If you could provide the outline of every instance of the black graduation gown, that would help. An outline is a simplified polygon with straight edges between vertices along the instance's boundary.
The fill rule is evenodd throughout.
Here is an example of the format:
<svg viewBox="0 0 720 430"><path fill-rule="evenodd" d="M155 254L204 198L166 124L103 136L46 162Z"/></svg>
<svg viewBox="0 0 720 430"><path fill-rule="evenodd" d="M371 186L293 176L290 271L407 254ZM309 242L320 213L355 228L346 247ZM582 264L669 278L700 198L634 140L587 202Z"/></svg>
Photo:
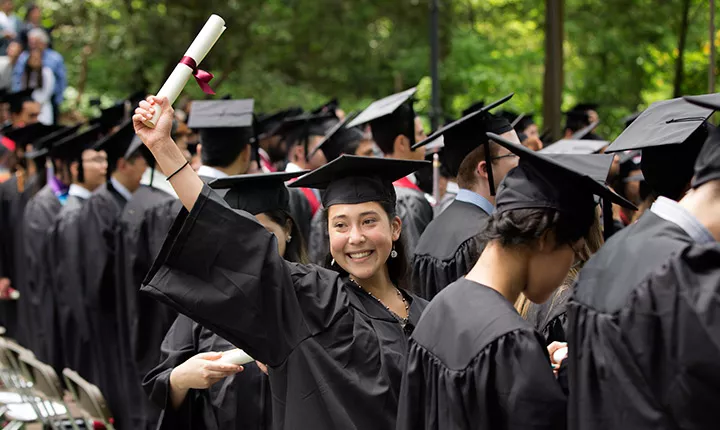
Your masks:
<svg viewBox="0 0 720 430"><path fill-rule="evenodd" d="M412 263L412 284L418 294L425 299L430 300L445 287L468 273L477 261L484 248L485 243L477 236L486 228L489 215L484 210L473 204L456 200L444 211L427 226L418 243Z"/></svg>
<svg viewBox="0 0 720 430"><path fill-rule="evenodd" d="M400 380L407 349L407 336L417 321L425 304L422 299L406 294L410 307L410 321L404 330L388 310L368 294L335 272L312 265L301 265L287 262L278 255L276 239L249 214L231 209L206 185L189 215L184 209L170 231L164 246L141 290L176 309L244 350L256 359L269 365L274 427L281 429L394 429Z"/></svg>
<svg viewBox="0 0 720 430"><path fill-rule="evenodd" d="M310 236L308 242L308 251L310 262L320 265L325 265L325 261L330 252L329 247L329 234L326 220L322 210L319 210L312 219Z"/></svg>
<svg viewBox="0 0 720 430"><path fill-rule="evenodd" d="M126 384L133 375L124 365L125 363L121 356L123 342L120 337L120 331L117 324L118 312L118 304L116 299L115 256L117 248L115 232L120 214L128 201L113 187L112 182L108 182L95 191L82 211L81 220L83 231L83 275L85 279L83 290L84 305L87 312L92 342L91 348L97 367L97 374L93 380L101 389L116 420L116 428L130 428L127 419L131 409L127 404L133 400L128 398Z"/></svg>
<svg viewBox="0 0 720 430"><path fill-rule="evenodd" d="M648 211L635 223L615 234L585 266L580 273L568 310L569 376L570 390L569 419L570 427L580 429L599 429L718 428L716 409L720 395L720 328L718 317L719 260L716 244L704 251L680 227Z"/></svg>
<svg viewBox="0 0 720 430"><path fill-rule="evenodd" d="M301 190L297 188L288 188L289 194L289 206L290 214L293 218L306 243L310 237L311 233L311 222L313 218L312 210L307 198ZM318 210L316 214L316 215L322 211Z"/></svg>
<svg viewBox="0 0 720 430"><path fill-rule="evenodd" d="M70 195L61 209L48 233L47 256L47 266L53 274L50 278L53 297L56 305L59 339L63 356L63 365L77 371L80 375L93 383L97 383L97 370L93 367L99 361L92 351L91 322L87 314L84 301L85 293L84 289L83 258L86 253L86 239L91 233L85 229L81 216L82 209L87 202L85 199Z"/></svg>
<svg viewBox="0 0 720 430"><path fill-rule="evenodd" d="M183 315L179 315L162 342L160 364L148 373L143 384L150 399L163 410L158 428L172 430L192 429L203 430L223 430L227 429L248 430L262 430L271 428L271 396L268 378L255 363L245 364L243 372L226 378L205 390L190 390L183 404L176 410L171 406L169 379L173 369L195 355L204 352L221 352L236 348L232 344Z"/></svg>
<svg viewBox="0 0 720 430"><path fill-rule="evenodd" d="M544 339L521 317L504 297L490 288L463 278L447 287L428 306L411 338L407 364L403 377L397 425L397 430L448 429L565 429L566 397L553 374Z"/></svg>
<svg viewBox="0 0 720 430"><path fill-rule="evenodd" d="M28 179L22 192L18 192L18 184L16 175L0 184L0 278L7 277L11 282L11 287L19 291L23 290L23 284L26 270L23 257L24 253L24 245L22 224L24 209L34 190L36 178L38 177L34 176ZM0 311L2 319L0 323L7 331L5 336L18 340L21 344L26 345L26 339L30 337L26 323L20 320L21 316L27 316L29 312L20 310L27 301L2 300L0 304Z"/></svg>
<svg viewBox="0 0 720 430"><path fill-rule="evenodd" d="M160 352L159 346L176 315L172 309L146 297L138 293L144 277L150 268L154 257L150 252L151 231L147 231L149 224L155 226L156 216L170 210L172 205L177 205L177 200L165 192L149 187L141 186L133 195L120 214L115 232L115 294L117 326L120 343L120 359L124 368L128 375L125 385L127 402L124 406L128 409L125 418L137 429L154 429L161 411L151 403L143 391L141 383L143 376L148 370L157 365ZM151 212L154 207L157 211Z"/></svg>
<svg viewBox="0 0 720 430"><path fill-rule="evenodd" d="M62 363L62 353L59 348L59 336L55 302L50 279L50 271L46 264L46 253L48 234L55 218L63 207L49 185L45 185L42 189L29 200L25 208L23 220L24 256L27 270L24 285L26 292L21 292L21 296L29 299L28 313L27 318L22 318L24 324L28 324L33 327L28 346L41 361L56 366Z"/></svg>
<svg viewBox="0 0 720 430"><path fill-rule="evenodd" d="M530 303L527 311L526 320L545 338L547 346L554 341L563 342L567 342L567 305L573 290L571 286L563 286L555 292L549 300L541 304Z"/></svg>
<svg viewBox="0 0 720 430"><path fill-rule="evenodd" d="M426 227L433 220L433 211L423 192L410 188L395 186L397 198L396 208L397 214L402 219L402 236L407 248L408 258L411 260L418 242Z"/></svg>

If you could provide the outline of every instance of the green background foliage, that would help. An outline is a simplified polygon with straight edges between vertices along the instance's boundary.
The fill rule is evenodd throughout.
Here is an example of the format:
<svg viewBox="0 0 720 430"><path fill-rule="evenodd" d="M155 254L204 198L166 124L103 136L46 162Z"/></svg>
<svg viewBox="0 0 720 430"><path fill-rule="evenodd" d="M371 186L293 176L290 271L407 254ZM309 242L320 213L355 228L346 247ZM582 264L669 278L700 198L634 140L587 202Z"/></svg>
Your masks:
<svg viewBox="0 0 720 430"><path fill-rule="evenodd" d="M64 108L90 113L89 100L101 96L104 106L141 88L156 91L210 14L215 12L226 20L228 29L201 67L216 74L213 83L219 94L255 98L258 111L268 111L294 105L311 108L337 96L346 112L363 108L370 100L419 84L418 110L425 115L429 110L429 0L41 0L45 25L53 26L54 47L65 56L70 87ZM563 109L568 109L577 101L599 102L602 124L598 134L613 139L622 128L621 118L656 101L678 94L707 93L709 40L708 32L709 8L706 0L565 0L564 78ZM544 0L440 0L441 96L444 117L457 118L465 107L478 100L490 101L515 91L508 107L519 112L534 112L541 123L544 58ZM681 79L676 81L679 37L683 30L687 35ZM184 93L193 99L204 96L192 82ZM685 1L689 6L687 29L681 27Z"/></svg>

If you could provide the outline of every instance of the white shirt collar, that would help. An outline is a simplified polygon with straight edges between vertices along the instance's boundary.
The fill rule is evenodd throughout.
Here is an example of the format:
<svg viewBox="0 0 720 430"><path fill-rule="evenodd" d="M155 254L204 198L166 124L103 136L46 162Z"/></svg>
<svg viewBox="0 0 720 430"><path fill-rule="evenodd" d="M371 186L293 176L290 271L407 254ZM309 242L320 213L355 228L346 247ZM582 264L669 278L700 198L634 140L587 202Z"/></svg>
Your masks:
<svg viewBox="0 0 720 430"><path fill-rule="evenodd" d="M286 166L285 171L288 172L298 172L304 170L299 166L291 162L289 162Z"/></svg>
<svg viewBox="0 0 720 430"><path fill-rule="evenodd" d="M212 167L203 165L198 169L197 174L200 176L208 177L214 179L229 177L226 173Z"/></svg>
<svg viewBox="0 0 720 430"><path fill-rule="evenodd" d="M81 186L77 184L71 184L68 191L68 194L72 196L80 198L84 200L86 200L91 197L92 193L92 192Z"/></svg>
<svg viewBox="0 0 720 430"><path fill-rule="evenodd" d="M166 176L158 169L152 172L153 168L148 167L143 174L141 181L141 185L146 185L165 192L172 196L177 198L177 195L175 191L172 187L170 183L166 180Z"/></svg>
<svg viewBox="0 0 720 430"><path fill-rule="evenodd" d="M116 179L113 177L111 177L110 180L112 187L124 198L128 201L132 199L132 192L131 192L122 184Z"/></svg>

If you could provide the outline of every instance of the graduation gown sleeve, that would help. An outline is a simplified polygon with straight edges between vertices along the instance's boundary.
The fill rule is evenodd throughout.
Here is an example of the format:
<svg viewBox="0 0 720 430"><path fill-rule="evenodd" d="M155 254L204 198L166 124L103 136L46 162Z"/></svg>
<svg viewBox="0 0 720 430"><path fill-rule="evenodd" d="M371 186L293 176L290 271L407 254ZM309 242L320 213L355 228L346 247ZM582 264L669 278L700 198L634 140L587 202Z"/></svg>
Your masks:
<svg viewBox="0 0 720 430"><path fill-rule="evenodd" d="M720 268L720 244L690 245L668 258L634 288L625 305L611 317L573 298L569 305L569 343L576 346L570 349L568 363L570 387L569 421L572 428L585 429L626 428L641 429L671 428L698 429L717 428L717 407L720 396Z"/></svg>
<svg viewBox="0 0 720 430"><path fill-rule="evenodd" d="M145 281L143 291L171 306L244 350L257 359L271 366L280 365L295 346L310 335L302 316L293 285L292 263L288 263L279 256L275 236L270 233L248 213L231 209L209 186L205 186L190 214L183 209L171 229L167 239L172 246L164 247ZM311 283L315 274L303 272L300 276L308 276Z"/></svg>

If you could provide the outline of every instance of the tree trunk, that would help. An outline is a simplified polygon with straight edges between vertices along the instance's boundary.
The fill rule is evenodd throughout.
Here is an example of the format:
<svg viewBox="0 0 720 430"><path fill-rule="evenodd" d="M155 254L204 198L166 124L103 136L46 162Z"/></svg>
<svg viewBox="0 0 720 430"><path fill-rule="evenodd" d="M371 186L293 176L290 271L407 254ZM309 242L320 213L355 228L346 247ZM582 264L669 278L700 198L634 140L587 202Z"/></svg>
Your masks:
<svg viewBox="0 0 720 430"><path fill-rule="evenodd" d="M564 32L563 26L564 0L546 0L545 29L545 64L543 98L543 127L550 132L550 141L555 141L561 137L561 119L562 114L561 109L563 85L563 49L562 51Z"/></svg>
<svg viewBox="0 0 720 430"><path fill-rule="evenodd" d="M682 19L679 31L678 44L678 56L676 62L674 84L673 97L676 98L682 96L682 86L684 70L684 53L687 39L687 35L689 24L689 13L691 0L684 0L683 4Z"/></svg>

